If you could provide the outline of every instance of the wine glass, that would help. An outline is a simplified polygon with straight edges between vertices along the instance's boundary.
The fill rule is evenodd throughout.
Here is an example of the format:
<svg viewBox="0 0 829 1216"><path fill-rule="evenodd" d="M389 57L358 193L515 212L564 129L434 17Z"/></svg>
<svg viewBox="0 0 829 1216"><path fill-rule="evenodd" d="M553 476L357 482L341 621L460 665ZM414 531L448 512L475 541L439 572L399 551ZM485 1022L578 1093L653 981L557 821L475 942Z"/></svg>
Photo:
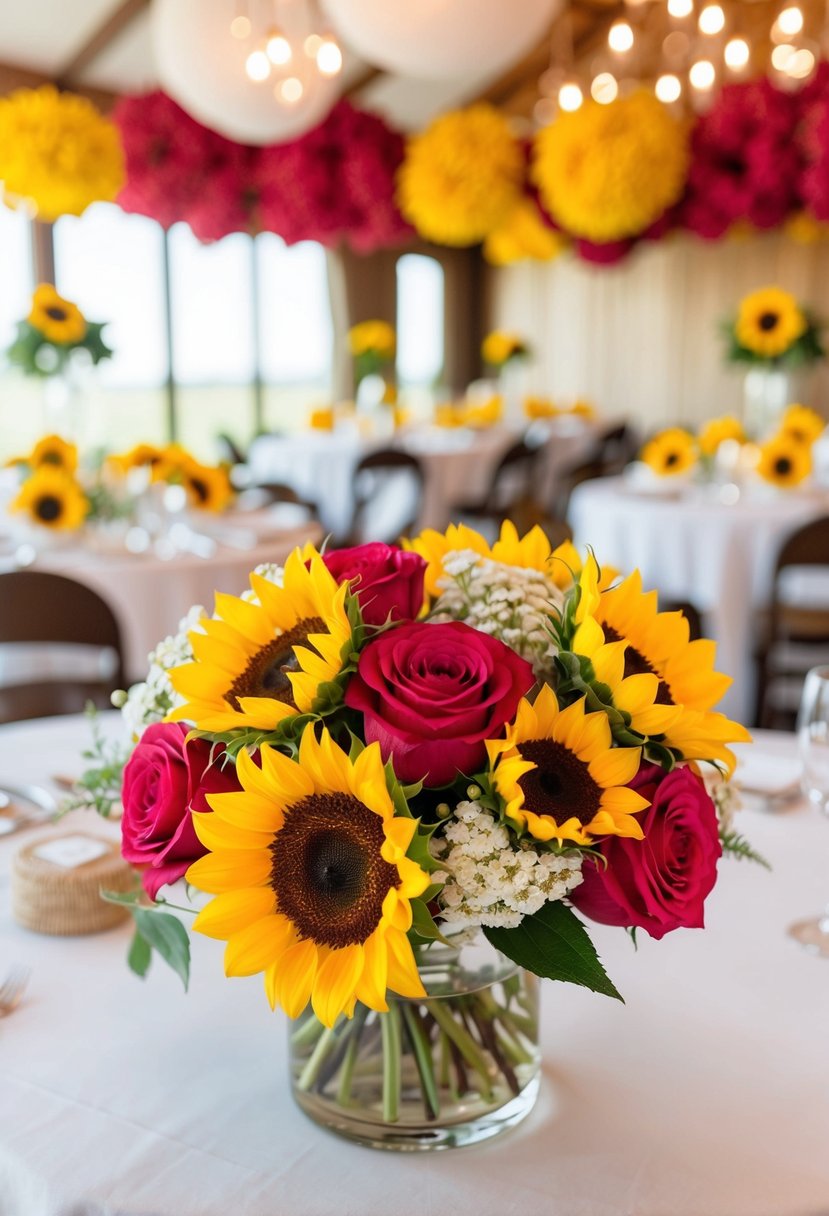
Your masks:
<svg viewBox="0 0 829 1216"><path fill-rule="evenodd" d="M801 787L804 795L829 818L829 666L818 666L808 672L804 685L797 722L798 747L801 764ZM822 914L814 918L798 922L790 927L789 934L812 953L829 958L829 904Z"/></svg>

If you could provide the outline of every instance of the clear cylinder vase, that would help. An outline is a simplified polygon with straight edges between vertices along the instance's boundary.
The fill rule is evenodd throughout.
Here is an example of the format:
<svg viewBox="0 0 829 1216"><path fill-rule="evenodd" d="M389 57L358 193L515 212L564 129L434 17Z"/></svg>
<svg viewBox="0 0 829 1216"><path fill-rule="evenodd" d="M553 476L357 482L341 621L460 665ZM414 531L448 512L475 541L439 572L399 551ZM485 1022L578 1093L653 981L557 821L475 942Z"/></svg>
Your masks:
<svg viewBox="0 0 829 1216"><path fill-rule="evenodd" d="M376 1148L411 1151L443 1149L473 1144L496 1136L522 1121L534 1106L539 1086L540 1058L538 1042L538 981L501 955L480 935L461 947L436 945L422 951L419 968L426 999L402 999L389 994L389 1012L379 1014L358 1003L351 1018L341 1017L331 1030L323 1027L310 1009L290 1027L289 1048L293 1091L296 1102L315 1122L346 1138Z"/></svg>
<svg viewBox="0 0 829 1216"><path fill-rule="evenodd" d="M772 367L753 367L745 374L743 422L747 433L754 438L761 439L776 429L786 408L792 403L807 404L807 374L801 369L795 371Z"/></svg>

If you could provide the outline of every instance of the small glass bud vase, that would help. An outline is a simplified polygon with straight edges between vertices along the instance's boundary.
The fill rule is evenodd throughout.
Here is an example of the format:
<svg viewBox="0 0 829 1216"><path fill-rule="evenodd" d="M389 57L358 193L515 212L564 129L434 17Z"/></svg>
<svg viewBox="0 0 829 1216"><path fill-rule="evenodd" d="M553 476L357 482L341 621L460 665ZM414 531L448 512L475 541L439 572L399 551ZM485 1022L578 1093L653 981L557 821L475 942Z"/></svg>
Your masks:
<svg viewBox="0 0 829 1216"><path fill-rule="evenodd" d="M347 1138L372 1147L412 1152L466 1146L497 1136L525 1119L534 1105L539 1089L538 980L502 956L477 932L449 947L436 943L420 951L419 971L427 997L407 1000L388 993L389 1012L378 1013L357 1002L352 1019L341 1017L331 1029L322 1026L310 1008L288 1028L293 1095L302 1110L320 1125Z"/></svg>

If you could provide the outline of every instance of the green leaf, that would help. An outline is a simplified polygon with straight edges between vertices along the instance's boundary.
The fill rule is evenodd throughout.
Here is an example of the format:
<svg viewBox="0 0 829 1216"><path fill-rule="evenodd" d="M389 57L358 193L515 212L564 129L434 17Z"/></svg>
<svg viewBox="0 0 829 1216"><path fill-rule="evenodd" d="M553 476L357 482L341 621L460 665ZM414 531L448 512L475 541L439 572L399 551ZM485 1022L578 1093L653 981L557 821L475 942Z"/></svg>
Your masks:
<svg viewBox="0 0 829 1216"><path fill-rule="evenodd" d="M131 970L140 977L144 978L150 966L152 955L152 947L136 928L128 953L127 962Z"/></svg>
<svg viewBox="0 0 829 1216"><path fill-rule="evenodd" d="M436 940L445 944L449 944L439 930L428 910L426 903L419 899L411 901L412 915L412 930L419 937L428 941Z"/></svg>
<svg viewBox="0 0 829 1216"><path fill-rule="evenodd" d="M577 984L619 1000L624 1000L606 974L595 949L582 923L569 908L560 902L547 902L540 911L531 916L526 916L516 928L484 928L484 934L493 946L519 965L541 977Z"/></svg>
<svg viewBox="0 0 829 1216"><path fill-rule="evenodd" d="M136 930L147 942L181 978L186 992L189 982L190 958L190 944L186 929L176 917L171 914L134 906L131 911L136 923Z"/></svg>
<svg viewBox="0 0 829 1216"><path fill-rule="evenodd" d="M102 888L99 891L100 898L104 901L130 907L136 906L145 896L143 889L139 884L134 890L123 892L106 890Z"/></svg>

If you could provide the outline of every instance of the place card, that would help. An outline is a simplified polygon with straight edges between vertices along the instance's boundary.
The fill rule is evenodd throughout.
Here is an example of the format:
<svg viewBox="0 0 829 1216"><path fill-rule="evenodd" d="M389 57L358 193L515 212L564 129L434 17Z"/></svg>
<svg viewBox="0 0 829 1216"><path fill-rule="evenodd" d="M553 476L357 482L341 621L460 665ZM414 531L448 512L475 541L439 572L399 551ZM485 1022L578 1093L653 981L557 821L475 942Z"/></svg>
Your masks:
<svg viewBox="0 0 829 1216"><path fill-rule="evenodd" d="M85 835L67 835L44 842L33 850L33 855L64 869L73 869L78 868L110 852L108 845L104 842Z"/></svg>

